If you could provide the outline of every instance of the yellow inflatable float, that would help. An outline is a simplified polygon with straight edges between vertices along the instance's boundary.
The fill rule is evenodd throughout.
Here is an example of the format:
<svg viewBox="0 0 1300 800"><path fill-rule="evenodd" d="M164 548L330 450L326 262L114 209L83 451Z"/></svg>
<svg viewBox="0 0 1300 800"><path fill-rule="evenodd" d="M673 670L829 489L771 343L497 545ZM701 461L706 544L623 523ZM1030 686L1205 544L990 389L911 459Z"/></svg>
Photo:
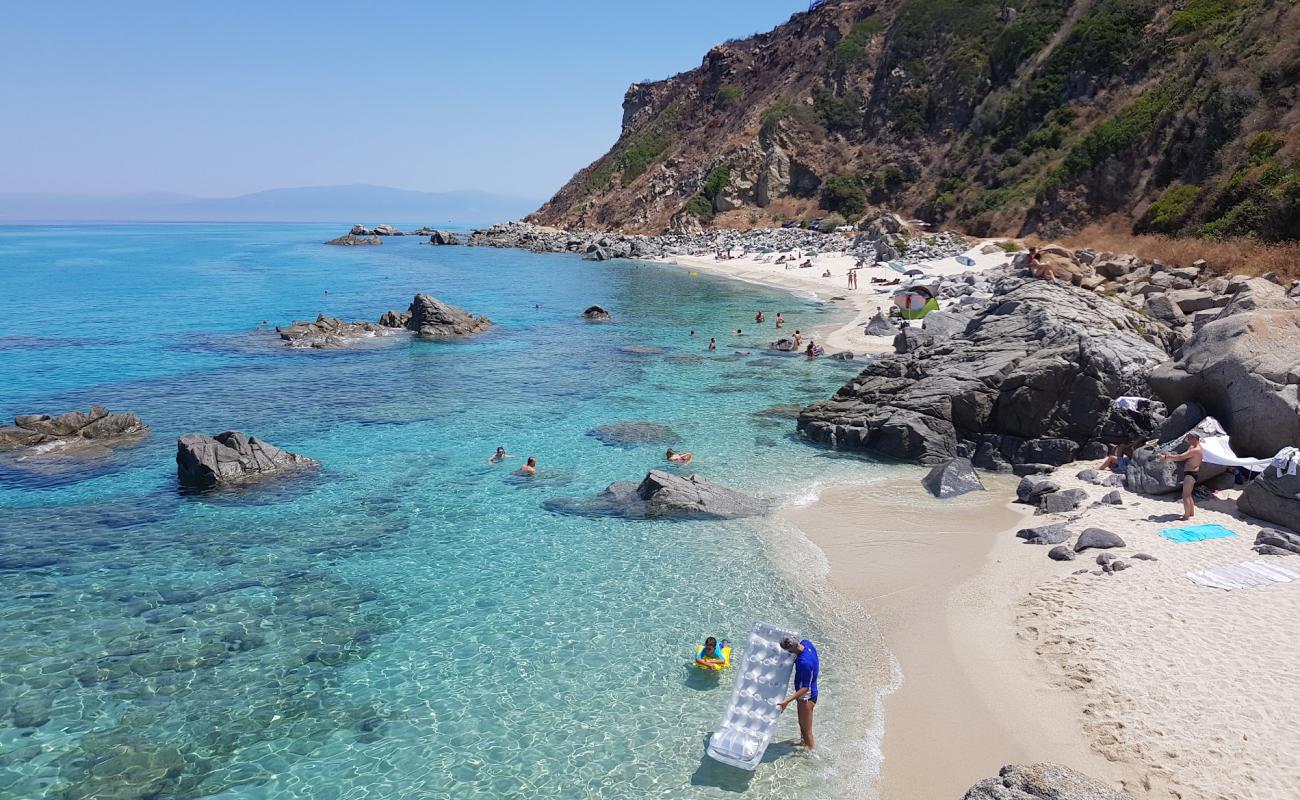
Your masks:
<svg viewBox="0 0 1300 800"><path fill-rule="evenodd" d="M719 665L709 664L703 664L698 661L703 657L704 650L703 646L699 647L694 657L694 666L699 669L707 671L720 671L731 666L730 658L732 651L730 644L724 644L717 649L723 659L723 663Z"/></svg>

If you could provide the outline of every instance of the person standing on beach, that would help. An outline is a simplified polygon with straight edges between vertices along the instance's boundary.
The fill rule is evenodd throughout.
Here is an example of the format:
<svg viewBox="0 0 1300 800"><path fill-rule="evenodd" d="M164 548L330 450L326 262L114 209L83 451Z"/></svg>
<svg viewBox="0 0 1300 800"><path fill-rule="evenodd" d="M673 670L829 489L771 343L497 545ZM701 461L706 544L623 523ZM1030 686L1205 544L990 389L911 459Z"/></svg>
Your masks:
<svg viewBox="0 0 1300 800"><path fill-rule="evenodd" d="M796 702L802 745L813 750L815 746L813 730L813 715L818 699L819 658L816 649L811 641L806 639L799 641L787 636L780 644L781 648L795 656L794 675L794 693L778 704L782 713L791 702Z"/></svg>
<svg viewBox="0 0 1300 800"><path fill-rule="evenodd" d="M1193 493L1199 474L1199 469L1203 461L1204 453L1200 443L1200 437L1194 433L1189 433L1184 437L1188 444L1188 449L1183 453L1176 455L1161 452L1157 457L1160 461L1183 462L1183 473L1181 481L1184 512L1182 520L1189 520L1193 517L1195 508Z"/></svg>

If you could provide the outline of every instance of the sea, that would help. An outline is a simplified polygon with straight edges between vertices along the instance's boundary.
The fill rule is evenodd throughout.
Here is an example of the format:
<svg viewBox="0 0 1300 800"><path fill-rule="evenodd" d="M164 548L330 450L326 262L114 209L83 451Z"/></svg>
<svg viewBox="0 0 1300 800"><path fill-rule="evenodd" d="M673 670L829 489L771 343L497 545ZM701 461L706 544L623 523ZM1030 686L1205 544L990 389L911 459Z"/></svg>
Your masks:
<svg viewBox="0 0 1300 800"><path fill-rule="evenodd" d="M872 482L900 468L827 451L798 439L792 413L801 404L829 396L862 365L769 352L777 310L790 330L833 322L839 312L814 300L653 262L588 262L575 255L429 245L420 237L387 238L380 247L325 247L347 226L249 224L18 225L0 228L0 417L87 409L93 403L136 412L152 429L142 441L75 460L37 457L0 460L0 797L70 800L390 800L418 798L871 798L880 764L881 701L899 675L871 620L829 590L824 557L797 531L771 517L720 522L574 517L549 510L547 500L590 497L614 481L639 481L651 468L698 474L778 505L811 502L822 485ZM707 634L743 644L755 620L791 627L818 644L822 665L815 754L793 747L797 720L787 712L763 763L752 774L712 762L703 752L729 701L734 671L708 675L688 665ZM352 321L404 309L420 291L494 320L489 333L457 342L423 342L399 334L331 350L285 348L272 327L327 314ZM321 468L239 489L194 494L176 485L176 437L234 429L320 461ZM672 431L643 445L592 436L600 425L651 421ZM579 316L592 303L610 310L614 322L593 324ZM695 454L688 467L665 463L667 443ZM539 463L535 479L511 474L530 455ZM489 464L498 444L514 458Z"/></svg>

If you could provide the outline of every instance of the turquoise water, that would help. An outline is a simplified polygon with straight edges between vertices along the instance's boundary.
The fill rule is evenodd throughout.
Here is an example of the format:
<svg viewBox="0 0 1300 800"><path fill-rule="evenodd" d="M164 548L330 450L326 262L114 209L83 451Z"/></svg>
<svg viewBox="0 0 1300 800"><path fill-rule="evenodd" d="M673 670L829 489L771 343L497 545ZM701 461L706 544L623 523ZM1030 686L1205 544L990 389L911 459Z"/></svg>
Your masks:
<svg viewBox="0 0 1300 800"><path fill-rule="evenodd" d="M582 497L664 465L660 446L617 449L586 434L601 423L644 420L670 425L697 459L690 470L777 502L796 502L819 483L879 476L885 468L804 445L779 407L827 396L850 374L842 364L765 354L772 330L732 337L759 309L783 311L791 329L830 321L815 303L666 266L475 248L438 248L394 238L378 248L325 248L339 226L156 225L0 228L0 415L85 409L93 402L137 412L153 429L142 443L69 470L10 463L0 468L0 791L5 798L680 798L864 797L877 768L878 691L890 681L890 660L866 624L843 612L823 586L818 556L795 532L770 520L677 523L562 517L542 508L550 497ZM778 744L753 776L706 761L702 750L730 695L730 676L712 680L686 667L687 657L705 633L743 640L754 618L798 628L819 643L823 662L817 758ZM375 320L384 309L404 309L417 290L488 316L500 324L484 336L458 343L422 343L401 336L337 351L289 350L258 325L328 315ZM178 434L241 429L323 462L321 471L236 492L189 496L176 491L173 458ZM539 459L540 477L524 481L485 461L498 443ZM585 324L577 315L592 302L612 310L616 324ZM797 733L792 712L781 721L781 740Z"/></svg>

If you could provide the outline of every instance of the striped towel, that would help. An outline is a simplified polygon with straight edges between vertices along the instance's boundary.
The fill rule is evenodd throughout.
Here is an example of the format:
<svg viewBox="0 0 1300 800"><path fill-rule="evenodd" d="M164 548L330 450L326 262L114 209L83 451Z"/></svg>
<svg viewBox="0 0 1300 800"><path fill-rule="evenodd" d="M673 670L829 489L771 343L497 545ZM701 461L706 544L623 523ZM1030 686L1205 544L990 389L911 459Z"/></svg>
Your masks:
<svg viewBox="0 0 1300 800"><path fill-rule="evenodd" d="M1300 581L1300 573L1290 568L1260 560L1224 565L1203 570L1189 572L1185 575L1194 583L1201 586L1227 590L1256 587L1285 582Z"/></svg>

